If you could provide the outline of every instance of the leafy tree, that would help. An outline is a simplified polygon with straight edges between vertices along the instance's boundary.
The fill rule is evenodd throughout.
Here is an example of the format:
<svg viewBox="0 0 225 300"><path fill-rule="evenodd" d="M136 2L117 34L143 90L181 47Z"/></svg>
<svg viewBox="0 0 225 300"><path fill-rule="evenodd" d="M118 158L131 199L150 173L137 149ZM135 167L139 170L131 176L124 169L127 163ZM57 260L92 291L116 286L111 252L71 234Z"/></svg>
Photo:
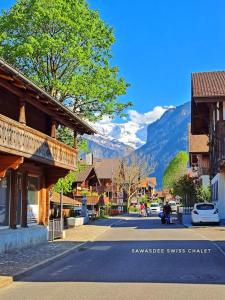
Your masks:
<svg viewBox="0 0 225 300"><path fill-rule="evenodd" d="M166 188L173 188L174 183L178 181L178 179L187 173L188 154L184 151L180 151L182 152L178 152L175 157L171 160L164 173L163 178L163 187Z"/></svg>
<svg viewBox="0 0 225 300"><path fill-rule="evenodd" d="M78 173L84 170L86 166L79 163L78 164L76 171L70 171L64 178L60 178L54 186L53 190L58 193L60 193L62 190L64 194L71 192L73 188L73 184L76 180L77 176Z"/></svg>
<svg viewBox="0 0 225 300"><path fill-rule="evenodd" d="M173 183L172 191L175 196L180 196L182 204L186 206L191 206L196 202L197 198L197 193L195 184L193 180L194 179L189 177L186 175L182 175L178 180Z"/></svg>
<svg viewBox="0 0 225 300"><path fill-rule="evenodd" d="M122 116L125 108L129 107L131 103L123 103L118 101L118 96L125 94L128 85L123 78L118 77L119 68L110 66L110 60L112 56L111 47L115 40L112 28L102 21L97 11L91 10L85 0L17 0L15 5L8 11L4 11L0 17L0 56L16 67L51 95L61 102L69 106L76 113L90 120L94 121L106 115L112 116L116 114Z"/></svg>
<svg viewBox="0 0 225 300"><path fill-rule="evenodd" d="M211 200L211 194L210 187L201 186L197 188L197 202L210 202Z"/></svg>
<svg viewBox="0 0 225 300"><path fill-rule="evenodd" d="M140 187L140 184L144 178L148 177L149 174L154 170L154 166L148 164L146 161L135 155L132 155L132 156L122 161L121 162L117 168L115 168L113 175L113 182L116 187L117 191L123 191L126 196L127 204L127 209L129 209L130 204L132 197L136 196L138 191Z"/></svg>
<svg viewBox="0 0 225 300"><path fill-rule="evenodd" d="M69 128L62 126L57 129L57 139L66 144L72 147L73 147L74 139L72 130L69 129ZM78 144L77 146L80 152L85 153L89 152L87 140L84 139L80 136L78 136L77 144Z"/></svg>

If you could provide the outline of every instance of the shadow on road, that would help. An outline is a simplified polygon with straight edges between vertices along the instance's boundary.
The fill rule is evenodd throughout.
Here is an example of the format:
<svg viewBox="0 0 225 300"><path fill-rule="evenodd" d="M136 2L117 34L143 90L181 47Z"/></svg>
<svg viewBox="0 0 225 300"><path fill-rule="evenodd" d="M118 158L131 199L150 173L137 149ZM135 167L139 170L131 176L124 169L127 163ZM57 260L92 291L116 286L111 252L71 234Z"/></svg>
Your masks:
<svg viewBox="0 0 225 300"><path fill-rule="evenodd" d="M127 241L121 240L119 241L99 241L87 243L76 250L69 255L36 272L29 276L25 277L19 281L28 282L105 282L156 283L170 283L215 284L225 284L225 257L211 241L201 240L131 240ZM224 242L220 241L221 246L225 247Z"/></svg>

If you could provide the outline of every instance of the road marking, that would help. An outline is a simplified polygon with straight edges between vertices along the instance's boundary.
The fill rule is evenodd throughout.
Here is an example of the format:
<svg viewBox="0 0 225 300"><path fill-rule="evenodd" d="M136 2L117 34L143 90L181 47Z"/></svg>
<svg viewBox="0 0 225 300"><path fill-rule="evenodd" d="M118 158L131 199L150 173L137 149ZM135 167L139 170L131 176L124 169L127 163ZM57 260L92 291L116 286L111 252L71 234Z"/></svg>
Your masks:
<svg viewBox="0 0 225 300"><path fill-rule="evenodd" d="M189 229L193 231L194 231L195 234L200 236L205 240L210 242L219 250L221 254L225 257L225 252L217 243L212 240L208 238L204 235L198 232L195 232L194 229L190 228Z"/></svg>

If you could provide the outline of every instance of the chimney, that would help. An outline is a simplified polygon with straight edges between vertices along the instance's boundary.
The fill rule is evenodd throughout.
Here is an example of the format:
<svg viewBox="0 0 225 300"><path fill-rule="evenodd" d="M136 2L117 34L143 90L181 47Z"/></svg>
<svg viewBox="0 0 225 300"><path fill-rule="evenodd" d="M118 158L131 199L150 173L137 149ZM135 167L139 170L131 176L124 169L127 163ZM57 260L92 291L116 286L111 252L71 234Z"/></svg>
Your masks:
<svg viewBox="0 0 225 300"><path fill-rule="evenodd" d="M86 153L85 161L86 159L86 164L90 166L93 165L93 154L92 153L88 153L87 155Z"/></svg>

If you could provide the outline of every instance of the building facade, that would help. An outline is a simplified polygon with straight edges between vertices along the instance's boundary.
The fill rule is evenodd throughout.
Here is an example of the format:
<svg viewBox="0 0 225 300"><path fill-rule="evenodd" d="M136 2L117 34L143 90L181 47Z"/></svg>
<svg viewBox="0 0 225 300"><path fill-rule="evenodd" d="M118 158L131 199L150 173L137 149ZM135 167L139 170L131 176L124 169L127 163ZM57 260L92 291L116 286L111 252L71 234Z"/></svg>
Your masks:
<svg viewBox="0 0 225 300"><path fill-rule="evenodd" d="M191 134L191 127L189 124L189 148L188 146L189 154L189 160L190 170L189 175L193 178L196 185L199 186L208 187L210 186L210 182L209 173L210 173L209 166L209 140L208 135L195 135Z"/></svg>
<svg viewBox="0 0 225 300"><path fill-rule="evenodd" d="M225 71L219 71L217 72L205 72L192 74L192 109L191 132L194 135L207 135L209 139L209 172L211 184L212 197L212 201L216 203L219 211L220 217L225 220Z"/></svg>
<svg viewBox="0 0 225 300"><path fill-rule="evenodd" d="M68 109L58 102L4 61L0 59L0 229L19 229L13 233L17 235L21 232L21 236L27 233L28 239L19 245L22 246L27 246L32 237L28 231L29 226L37 225L36 230L45 235L49 217L49 191L59 178L63 177L71 170L76 170L77 153L76 138L77 134L93 134L95 131L86 123ZM57 130L58 126L64 126L69 128L74 131L74 148L70 147L57 140ZM16 241L12 242L13 238L12 231L0 231L0 235L4 233L6 240L8 232L12 236L11 247L16 247ZM5 249L3 246L1 251L7 250L8 246L6 242Z"/></svg>

